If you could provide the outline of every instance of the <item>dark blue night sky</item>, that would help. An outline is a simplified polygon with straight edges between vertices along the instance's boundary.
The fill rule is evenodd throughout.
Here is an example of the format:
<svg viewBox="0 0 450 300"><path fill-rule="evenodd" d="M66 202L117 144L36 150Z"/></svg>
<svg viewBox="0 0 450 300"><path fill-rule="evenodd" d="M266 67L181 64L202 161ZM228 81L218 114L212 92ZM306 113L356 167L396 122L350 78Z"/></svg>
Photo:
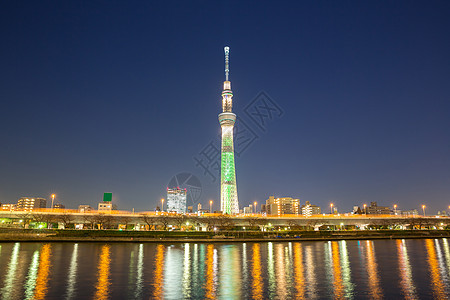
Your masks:
<svg viewBox="0 0 450 300"><path fill-rule="evenodd" d="M386 207L398 203L399 209L419 208L426 203L430 213L447 209L450 202L450 1L319 1L285 2L201 1L189 3L180 1L3 1L0 5L0 203L15 203L20 196L48 196L52 193L70 209L82 204L96 205L104 192L112 192L120 209L153 210L163 196L169 181L178 172L191 172L199 178L204 188L200 201L205 205L212 198L218 210L219 184L195 165L194 159L211 142L217 142L220 129L217 116L221 109L221 90L224 77L223 46L231 46L230 78L234 94L234 110L256 137L236 160L237 180L240 204L261 203L271 195L296 197L321 206L325 212L331 201L341 211L350 211L352 206L375 201ZM284 112L266 119L261 129L245 110L262 90Z"/></svg>

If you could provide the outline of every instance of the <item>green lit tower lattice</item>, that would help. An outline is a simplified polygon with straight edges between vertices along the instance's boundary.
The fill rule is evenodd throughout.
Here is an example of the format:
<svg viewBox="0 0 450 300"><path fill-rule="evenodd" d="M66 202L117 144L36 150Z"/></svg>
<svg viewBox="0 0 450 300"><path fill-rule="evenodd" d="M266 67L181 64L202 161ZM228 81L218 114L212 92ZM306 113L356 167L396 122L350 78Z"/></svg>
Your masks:
<svg viewBox="0 0 450 300"><path fill-rule="evenodd" d="M239 214L239 209L236 180L233 134L233 129L236 119L236 115L232 111L232 96L231 83L229 80L229 47L225 47L225 76L226 76L223 87L222 98L222 112L219 116L219 120L222 132L221 157L221 212L229 214Z"/></svg>

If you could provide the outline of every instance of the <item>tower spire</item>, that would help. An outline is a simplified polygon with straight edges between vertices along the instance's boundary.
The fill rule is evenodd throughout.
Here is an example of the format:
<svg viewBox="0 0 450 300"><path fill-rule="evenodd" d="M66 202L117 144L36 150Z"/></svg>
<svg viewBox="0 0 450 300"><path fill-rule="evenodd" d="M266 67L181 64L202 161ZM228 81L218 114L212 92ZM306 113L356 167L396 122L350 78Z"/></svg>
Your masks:
<svg viewBox="0 0 450 300"><path fill-rule="evenodd" d="M225 48L224 46L225 58L225 73L226 81L229 81L229 49L230 49L227 45Z"/></svg>

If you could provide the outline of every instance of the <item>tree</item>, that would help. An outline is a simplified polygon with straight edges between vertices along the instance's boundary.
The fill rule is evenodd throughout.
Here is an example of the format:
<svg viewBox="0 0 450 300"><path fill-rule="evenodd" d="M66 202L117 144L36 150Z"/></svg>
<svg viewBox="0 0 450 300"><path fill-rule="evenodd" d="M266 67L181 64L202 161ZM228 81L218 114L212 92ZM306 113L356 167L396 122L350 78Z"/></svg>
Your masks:
<svg viewBox="0 0 450 300"><path fill-rule="evenodd" d="M218 221L218 223L221 229L225 229L227 230L231 229L234 225L229 215L221 215L217 217Z"/></svg>
<svg viewBox="0 0 450 300"><path fill-rule="evenodd" d="M152 226L153 227L154 227L156 222L156 218L151 216L152 215L146 214L141 214L141 218L143 222L145 222L148 226L150 230Z"/></svg>
<svg viewBox="0 0 450 300"><path fill-rule="evenodd" d="M200 218L199 217L199 221L203 223L207 224L207 230L213 230L216 226L218 223L218 218L213 216L205 216Z"/></svg>
<svg viewBox="0 0 450 300"><path fill-rule="evenodd" d="M327 221L319 219L309 219L306 225L309 228L313 230L315 230L315 227L320 224L320 226L324 225L328 222Z"/></svg>
<svg viewBox="0 0 450 300"><path fill-rule="evenodd" d="M99 225L99 229L109 229L111 226L112 220L112 216L99 213L101 214L98 214L92 215L93 221L92 219L94 226L95 224Z"/></svg>
<svg viewBox="0 0 450 300"><path fill-rule="evenodd" d="M56 218L56 216L51 214L33 213L35 214L31 214L31 219L36 223L46 223L48 228L48 224L51 223L55 222Z"/></svg>
<svg viewBox="0 0 450 300"><path fill-rule="evenodd" d="M95 223L95 219L93 215L88 215L84 214L82 218L83 218L83 223L86 224L91 228L89 229L93 229L95 224L93 223Z"/></svg>
<svg viewBox="0 0 450 300"><path fill-rule="evenodd" d="M301 225L300 225L298 220L290 219L288 221L288 226L293 229L295 230L299 230L301 229Z"/></svg>
<svg viewBox="0 0 450 300"><path fill-rule="evenodd" d="M393 220L385 218L380 218L382 219L372 219L369 225L372 226L373 226L377 229L389 229L390 226L394 224Z"/></svg>
<svg viewBox="0 0 450 300"><path fill-rule="evenodd" d="M424 218L420 217L412 217L407 219L408 222L411 230L416 229L421 229L422 227L426 222L426 220Z"/></svg>
<svg viewBox="0 0 450 300"><path fill-rule="evenodd" d="M265 229L268 225L269 223L267 218L258 218L257 223L257 225L262 227L262 231L265 231Z"/></svg>
<svg viewBox="0 0 450 300"><path fill-rule="evenodd" d="M173 218L174 222L181 231L182 226L187 222L188 218L187 216L179 214L179 215L174 216Z"/></svg>
<svg viewBox="0 0 450 300"><path fill-rule="evenodd" d="M249 225L249 227L253 227L258 226L259 218L253 217L249 217L247 220L247 221Z"/></svg>
<svg viewBox="0 0 450 300"><path fill-rule="evenodd" d="M125 225L125 230L127 230L127 229L129 222L130 224L131 218L127 216L122 217L120 218L120 222Z"/></svg>
<svg viewBox="0 0 450 300"><path fill-rule="evenodd" d="M160 215L156 217L156 221L161 224L163 225L163 230L167 230L167 225L169 225L171 223L172 219L173 218L167 215Z"/></svg>
<svg viewBox="0 0 450 300"><path fill-rule="evenodd" d="M190 224L191 224L196 227L197 226L201 225L200 224L200 217L196 216L189 216L188 220Z"/></svg>
<svg viewBox="0 0 450 300"><path fill-rule="evenodd" d="M64 228L68 228L71 223L73 220L74 219L72 215L67 213L63 213L59 215L58 214L57 219L58 221L64 224Z"/></svg>

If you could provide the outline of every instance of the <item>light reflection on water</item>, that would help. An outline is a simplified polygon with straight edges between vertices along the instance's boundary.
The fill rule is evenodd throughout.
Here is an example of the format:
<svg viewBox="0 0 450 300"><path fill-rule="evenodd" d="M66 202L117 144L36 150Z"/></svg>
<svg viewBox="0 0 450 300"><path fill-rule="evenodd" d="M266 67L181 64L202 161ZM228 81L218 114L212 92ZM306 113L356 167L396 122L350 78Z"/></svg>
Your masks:
<svg viewBox="0 0 450 300"><path fill-rule="evenodd" d="M305 285L303 261L303 251L301 243L296 243L294 247L294 257L295 277L295 281L297 293L296 294L296 298L299 299L305 299Z"/></svg>
<svg viewBox="0 0 450 300"><path fill-rule="evenodd" d="M156 299L162 299L163 293L163 282L164 260L164 256L165 246L160 244L156 246L155 265L154 279L153 288L153 298Z"/></svg>
<svg viewBox="0 0 450 300"><path fill-rule="evenodd" d="M166 247L164 262L165 260L165 266L163 274L164 290L165 296L171 299L182 299L182 285L181 285L183 273L183 253L180 248L175 248L174 246Z"/></svg>
<svg viewBox="0 0 450 300"><path fill-rule="evenodd" d="M67 285L66 300L74 299L75 295L76 297L75 287L77 279L77 273L78 263L77 265L78 257L78 244L74 244L71 260L70 265L67 281Z"/></svg>
<svg viewBox="0 0 450 300"><path fill-rule="evenodd" d="M110 265L111 261L110 256L110 245L102 245L101 252L98 266L98 270L96 290L95 299L105 300L109 298L109 287L111 283L109 278L110 274Z"/></svg>
<svg viewBox="0 0 450 300"><path fill-rule="evenodd" d="M317 294L316 289L317 282L316 279L315 266L313 258L313 249L311 245L305 247L306 266L307 270L306 272L307 276L307 281L306 279L307 287L307 298L310 299L315 299Z"/></svg>
<svg viewBox="0 0 450 300"><path fill-rule="evenodd" d="M253 256L252 254L253 259L252 276L253 276L252 289L253 294L252 292L253 299L263 299L263 283L261 273L262 275L261 265L260 248L260 244L256 243L254 244L253 245Z"/></svg>
<svg viewBox="0 0 450 300"><path fill-rule="evenodd" d="M224 243L135 244L65 243L63 248L61 243L1 243L0 267L4 272L0 280L0 299L124 299L233 299L327 299L393 298L390 294L394 292L406 299L428 298L445 299L449 293L450 250L448 239L352 241L311 242ZM90 263L84 263L88 258Z"/></svg>
<svg viewBox="0 0 450 300"><path fill-rule="evenodd" d="M138 258L136 278L136 283L135 298L139 299L140 298L142 294L143 285L143 281L144 261L144 245L140 243L139 247Z"/></svg>
<svg viewBox="0 0 450 300"><path fill-rule="evenodd" d="M378 271L378 267L375 255L374 242L370 240L366 241L367 259L367 269L369 277L369 281L370 293L372 299L383 299L383 292L380 286L380 279Z"/></svg>
<svg viewBox="0 0 450 300"><path fill-rule="evenodd" d="M36 285L36 281L38 272L39 260L39 251L35 250L33 254L31 263L30 264L29 271L27 276L27 280L25 286L25 299L32 299L34 295L34 290Z"/></svg>
<svg viewBox="0 0 450 300"><path fill-rule="evenodd" d="M285 244L278 243L280 244L275 244L275 259L276 281L277 285L276 286L276 290L277 298L284 298L287 293L286 275L284 257L284 248Z"/></svg>
<svg viewBox="0 0 450 300"><path fill-rule="evenodd" d="M206 260L205 265L206 263L206 273L205 294L205 298L208 299L214 299L215 297L214 275L214 245L212 244L208 244L207 247Z"/></svg>
<svg viewBox="0 0 450 300"><path fill-rule="evenodd" d="M444 238L443 241L443 245L445 256L446 263L447 267L447 274L450 274L450 253L449 244L447 238Z"/></svg>
<svg viewBox="0 0 450 300"><path fill-rule="evenodd" d="M18 263L19 251L20 247L20 243L15 243L12 252L9 263L7 272L4 281L4 285L1 291L2 299L9 299L14 298L13 297L12 293L17 290L14 286L15 281L16 277L16 271Z"/></svg>
<svg viewBox="0 0 450 300"><path fill-rule="evenodd" d="M275 243L270 242L267 244L268 248L267 264L268 282L269 280L268 287L268 291L270 299L275 297L276 287L275 278L274 263L274 259L273 244Z"/></svg>
<svg viewBox="0 0 450 300"><path fill-rule="evenodd" d="M428 262L430 270L431 280L431 286L433 293L434 298L439 299L443 299L447 298L444 289L444 285L442 281L439 263L438 263L434 241L430 239L425 240L425 241L428 254L427 259L428 257Z"/></svg>
<svg viewBox="0 0 450 300"><path fill-rule="evenodd" d="M333 273L334 283L333 281L334 291L334 299L343 299L344 297L344 289L342 276L341 265L340 260L339 245L337 241L333 241L331 246L332 252L332 256L333 268L332 266Z"/></svg>
<svg viewBox="0 0 450 300"><path fill-rule="evenodd" d="M339 245L342 270L342 275L345 292L345 297L350 299L353 295L353 285L351 281L351 271L348 253L347 244L345 240L341 240L343 241L339 241Z"/></svg>
<svg viewBox="0 0 450 300"><path fill-rule="evenodd" d="M191 280L191 265L190 244L185 242L184 247L184 253L183 270L184 268L183 275L183 295L187 298L191 298L191 290L190 286Z"/></svg>
<svg viewBox="0 0 450 300"><path fill-rule="evenodd" d="M411 268L408 256L405 240L397 240L396 242L397 246L399 266L399 271L401 280L400 284L403 295L405 299L416 299L417 297L415 294L415 288L413 282Z"/></svg>

